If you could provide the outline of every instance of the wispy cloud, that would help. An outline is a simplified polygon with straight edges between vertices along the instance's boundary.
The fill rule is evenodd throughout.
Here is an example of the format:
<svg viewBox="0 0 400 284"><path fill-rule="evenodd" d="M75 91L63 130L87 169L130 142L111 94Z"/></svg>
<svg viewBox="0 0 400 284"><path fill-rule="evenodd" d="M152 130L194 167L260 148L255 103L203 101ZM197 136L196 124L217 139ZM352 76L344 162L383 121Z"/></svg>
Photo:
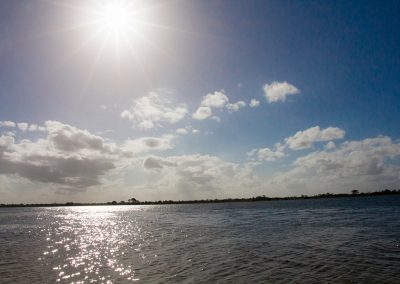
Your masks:
<svg viewBox="0 0 400 284"><path fill-rule="evenodd" d="M0 121L0 127L9 128L17 128L20 130L24 132L28 131L32 132L37 131L42 131L42 132L46 131L46 128L43 126L39 126L36 124L29 124L25 122L21 122L17 123L12 121Z"/></svg>
<svg viewBox="0 0 400 284"><path fill-rule="evenodd" d="M260 101L259 101L255 99L251 99L250 103L249 104L250 107L254 108L260 106Z"/></svg>
<svg viewBox="0 0 400 284"><path fill-rule="evenodd" d="M233 103L230 103L226 104L226 108L230 111L237 111L242 108L246 107L246 103L243 101L238 101L238 102L231 104Z"/></svg>
<svg viewBox="0 0 400 284"><path fill-rule="evenodd" d="M174 124L178 122L184 118L188 112L186 104L179 104L175 105L170 101L164 97L155 92L152 92L148 95L138 99L133 102L133 106L129 109L125 110L121 113L121 118L127 119L131 121L133 126L138 128L149 129L157 127L160 127L164 124Z"/></svg>
<svg viewBox="0 0 400 284"><path fill-rule="evenodd" d="M0 121L0 127L13 128L17 127L16 126L16 123L11 121Z"/></svg>

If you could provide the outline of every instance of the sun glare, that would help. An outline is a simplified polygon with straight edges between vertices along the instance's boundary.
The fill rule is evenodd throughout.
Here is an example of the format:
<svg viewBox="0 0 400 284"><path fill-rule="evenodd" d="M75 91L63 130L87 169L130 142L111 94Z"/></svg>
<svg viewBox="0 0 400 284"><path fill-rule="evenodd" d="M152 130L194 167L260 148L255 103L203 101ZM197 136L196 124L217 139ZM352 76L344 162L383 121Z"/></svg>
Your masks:
<svg viewBox="0 0 400 284"><path fill-rule="evenodd" d="M91 18L89 20L94 31L100 39L104 39L112 37L118 41L131 41L138 37L145 38L143 26L144 26L147 19L144 18L145 13L141 11L143 3L138 1L109 0L107 1L98 1L96 6L91 9L92 10L90 14Z"/></svg>
<svg viewBox="0 0 400 284"><path fill-rule="evenodd" d="M156 44L158 40L157 33L161 30L171 29L168 26L161 25L156 21L160 18L157 11L160 6L151 1L145 0L100 0L82 1L78 0L74 2L49 1L54 5L69 10L73 13L73 23L56 30L48 33L50 35L74 31L81 40L62 61L64 62L79 54L87 54L91 64L88 64L89 70L86 86L89 84L94 73L100 68L101 64L106 63L108 69L110 62L115 69L116 76L120 77L125 67L136 66L146 77L146 67L144 63L144 56L153 51L165 53L160 44Z"/></svg>
<svg viewBox="0 0 400 284"><path fill-rule="evenodd" d="M129 31L132 27L134 23L133 14L131 10L126 3L113 1L107 3L101 8L99 16L99 23L102 28L109 32L116 34L125 33Z"/></svg>

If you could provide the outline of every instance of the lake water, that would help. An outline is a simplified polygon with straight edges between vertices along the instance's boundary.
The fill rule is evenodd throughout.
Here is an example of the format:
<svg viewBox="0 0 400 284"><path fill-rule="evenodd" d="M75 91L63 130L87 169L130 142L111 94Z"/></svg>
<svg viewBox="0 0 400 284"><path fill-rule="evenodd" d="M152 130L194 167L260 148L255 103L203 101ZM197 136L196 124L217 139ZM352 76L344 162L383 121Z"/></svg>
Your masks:
<svg viewBox="0 0 400 284"><path fill-rule="evenodd" d="M129 283L133 282L154 283L400 283L400 196L382 196L378 197L343 198L243 203L145 206L111 206L36 208L0 208L0 283Z"/></svg>

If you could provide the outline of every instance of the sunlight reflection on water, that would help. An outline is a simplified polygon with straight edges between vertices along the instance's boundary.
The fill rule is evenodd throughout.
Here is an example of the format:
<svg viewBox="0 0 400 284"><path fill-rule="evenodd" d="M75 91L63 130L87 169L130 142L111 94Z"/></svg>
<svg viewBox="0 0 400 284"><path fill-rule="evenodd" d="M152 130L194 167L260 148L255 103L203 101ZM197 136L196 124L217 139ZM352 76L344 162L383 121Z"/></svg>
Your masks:
<svg viewBox="0 0 400 284"><path fill-rule="evenodd" d="M392 197L388 199L310 200L229 204L173 205L165 206L108 206L41 208L20 208L0 209L0 283L36 283L129 283L137 281L148 283L233 283L286 283L291 281L298 283L396 283L400 272L400 197Z"/></svg>
<svg viewBox="0 0 400 284"><path fill-rule="evenodd" d="M58 220L45 230L47 236L46 240L48 244L42 256L39 260L49 264L58 258L57 254L66 261L56 265L52 268L58 275L57 282L63 280L74 281L81 279L90 283L99 281L107 283L113 283L113 279L137 281L134 270L131 265L125 264L120 261L124 256L127 250L128 240L135 243L137 247L136 252L140 253L140 247L147 241L146 236L142 234L140 225L135 218L124 218L121 212L128 211L133 212L148 209L141 206L132 207L124 206L94 206L90 207L45 208L56 216ZM143 258L144 254L139 256Z"/></svg>

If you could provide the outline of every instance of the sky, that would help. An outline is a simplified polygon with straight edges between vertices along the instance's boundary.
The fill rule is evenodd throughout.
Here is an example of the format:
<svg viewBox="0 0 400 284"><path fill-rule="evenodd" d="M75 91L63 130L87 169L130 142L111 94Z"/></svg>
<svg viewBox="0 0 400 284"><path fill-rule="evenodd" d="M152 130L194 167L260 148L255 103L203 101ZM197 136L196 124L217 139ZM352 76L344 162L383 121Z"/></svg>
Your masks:
<svg viewBox="0 0 400 284"><path fill-rule="evenodd" d="M38 1L0 1L0 203L83 202L125 201L133 197L139 200L178 200L239 197L311 195L322 193L348 193L355 189L364 192L386 189L398 189L400 184L400 32L399 1L165 1L148 0Z"/></svg>

